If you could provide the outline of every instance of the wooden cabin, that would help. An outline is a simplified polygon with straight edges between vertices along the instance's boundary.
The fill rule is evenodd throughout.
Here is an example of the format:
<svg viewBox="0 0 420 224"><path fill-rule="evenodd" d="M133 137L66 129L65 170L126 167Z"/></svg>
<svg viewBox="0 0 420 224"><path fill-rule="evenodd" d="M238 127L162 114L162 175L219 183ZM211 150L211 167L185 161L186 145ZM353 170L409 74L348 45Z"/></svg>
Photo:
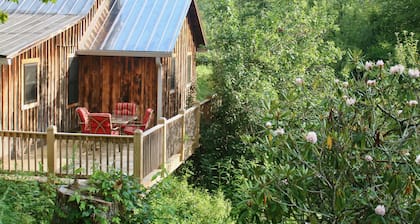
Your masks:
<svg viewBox="0 0 420 224"><path fill-rule="evenodd" d="M112 112L113 105L118 102L134 102L139 105L139 116L141 117L146 108L153 108L157 117L171 117L195 100L196 75L195 68L196 51L206 44L195 0L58 0L54 3L45 4L37 0L21 0L17 3L0 0L0 9L9 13L9 20L0 26L0 130L45 131L49 125L56 125L59 131L69 131L78 127L75 111L76 106L85 106L92 112Z"/></svg>

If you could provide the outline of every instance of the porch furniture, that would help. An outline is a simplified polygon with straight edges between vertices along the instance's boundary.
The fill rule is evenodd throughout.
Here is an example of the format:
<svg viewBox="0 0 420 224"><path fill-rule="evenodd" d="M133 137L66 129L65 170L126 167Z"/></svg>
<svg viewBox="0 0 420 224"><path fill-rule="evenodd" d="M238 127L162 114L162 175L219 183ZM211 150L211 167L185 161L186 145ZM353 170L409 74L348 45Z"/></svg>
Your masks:
<svg viewBox="0 0 420 224"><path fill-rule="evenodd" d="M147 129L151 122L153 113L153 109L149 108L148 108L144 114L142 123L131 123L126 126L123 130L125 134L130 135L134 135L135 131L137 130L141 130L143 131Z"/></svg>
<svg viewBox="0 0 420 224"><path fill-rule="evenodd" d="M137 105L134 103L123 102L119 102L115 104L113 112L113 115L127 115L136 116L137 114Z"/></svg>
<svg viewBox="0 0 420 224"><path fill-rule="evenodd" d="M111 119L111 123L118 127L120 127L122 129L128 124L131 122L135 122L133 121L137 120L137 116L131 115L118 115L112 114Z"/></svg>
<svg viewBox="0 0 420 224"><path fill-rule="evenodd" d="M88 121L90 132L88 133L95 134L102 134L119 135L119 128L113 128L111 120L111 114L109 113L90 113L88 117L89 117L89 121Z"/></svg>
<svg viewBox="0 0 420 224"><path fill-rule="evenodd" d="M88 118L89 113L88 109L85 107L77 107L76 110L77 116L78 114L80 128L82 133L90 133L89 126L88 127L88 122L89 116Z"/></svg>

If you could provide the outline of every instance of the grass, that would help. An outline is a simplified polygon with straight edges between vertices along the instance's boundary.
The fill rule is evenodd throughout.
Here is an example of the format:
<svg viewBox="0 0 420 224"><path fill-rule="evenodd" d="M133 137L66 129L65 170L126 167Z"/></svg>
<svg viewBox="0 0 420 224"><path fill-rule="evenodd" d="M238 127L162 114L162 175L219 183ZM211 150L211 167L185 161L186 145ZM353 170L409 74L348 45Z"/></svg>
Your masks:
<svg viewBox="0 0 420 224"><path fill-rule="evenodd" d="M198 89L197 94L197 98L200 102L201 101L214 94L213 85L211 81L211 76L213 72L211 66L204 65L200 65L196 67L197 73L197 85Z"/></svg>

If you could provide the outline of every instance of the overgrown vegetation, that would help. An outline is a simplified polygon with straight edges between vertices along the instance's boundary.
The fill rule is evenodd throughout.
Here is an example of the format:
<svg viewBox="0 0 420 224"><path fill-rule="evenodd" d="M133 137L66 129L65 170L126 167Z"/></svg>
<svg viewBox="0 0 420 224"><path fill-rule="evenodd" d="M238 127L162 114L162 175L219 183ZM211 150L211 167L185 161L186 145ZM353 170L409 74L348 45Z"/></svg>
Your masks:
<svg viewBox="0 0 420 224"><path fill-rule="evenodd" d="M420 185L419 116L418 103L420 99L418 42L415 34L402 31L418 29L418 16L408 17L415 1L322 1L227 0L223 1L199 1L205 13L210 42L209 51L215 89L222 102L211 124L202 130L202 148L194 158L191 181L210 190L221 190L232 202L232 216L240 223L355 223L415 223L419 218ZM408 13L395 15L387 6L405 8ZM394 17L405 22L398 24L392 21Z"/></svg>
<svg viewBox="0 0 420 224"><path fill-rule="evenodd" d="M50 223L54 211L55 193L56 190L55 185L47 183L42 183L30 180L23 177L16 177L16 180L12 180L0 178L0 223L23 223L21 224L30 223Z"/></svg>
<svg viewBox="0 0 420 224"><path fill-rule="evenodd" d="M81 188L73 195L69 198L68 203L64 208L56 208L60 219L60 223L173 223L221 223L219 224L231 223L230 218L230 206L221 193L213 195L201 190L195 189L188 185L186 180L181 180L174 177L168 177L157 185L147 191L139 185L137 180L118 171L112 171L107 173L100 171L96 171L89 180L88 187ZM101 205L96 202L94 198L114 203L113 211L109 213L110 207ZM107 215L111 213L111 217Z"/></svg>

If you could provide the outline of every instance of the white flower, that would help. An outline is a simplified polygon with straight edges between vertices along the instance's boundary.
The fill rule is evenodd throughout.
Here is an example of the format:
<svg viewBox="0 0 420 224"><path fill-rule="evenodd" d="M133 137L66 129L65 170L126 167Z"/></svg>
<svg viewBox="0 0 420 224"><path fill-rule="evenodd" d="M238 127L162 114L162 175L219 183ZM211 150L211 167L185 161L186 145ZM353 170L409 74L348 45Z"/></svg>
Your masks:
<svg viewBox="0 0 420 224"><path fill-rule="evenodd" d="M367 70L371 70L372 69L374 65L373 62L369 61L368 60L365 64L365 69Z"/></svg>
<svg viewBox="0 0 420 224"><path fill-rule="evenodd" d="M367 83L368 86L375 86L376 84L376 80L368 80Z"/></svg>
<svg viewBox="0 0 420 224"><path fill-rule="evenodd" d="M408 75L413 78L419 78L420 76L420 70L419 72L418 68L414 68L416 69L409 69L408 71Z"/></svg>
<svg viewBox="0 0 420 224"><path fill-rule="evenodd" d="M339 79L335 79L334 82L336 84L337 84L341 81Z"/></svg>
<svg viewBox="0 0 420 224"><path fill-rule="evenodd" d="M349 83L348 82L344 82L342 83L343 87L347 88L349 85Z"/></svg>
<svg viewBox="0 0 420 224"><path fill-rule="evenodd" d="M410 157L410 152L409 151L405 151L404 153L403 151L403 155L408 157L409 155Z"/></svg>
<svg viewBox="0 0 420 224"><path fill-rule="evenodd" d="M373 160L372 156L368 155L366 155L365 158L366 161L369 162L373 161Z"/></svg>
<svg viewBox="0 0 420 224"><path fill-rule="evenodd" d="M302 85L303 83L303 79L301 78L296 78L295 80L295 84L298 85Z"/></svg>
<svg viewBox="0 0 420 224"><path fill-rule="evenodd" d="M403 113L403 110L398 110L397 113L399 115Z"/></svg>
<svg viewBox="0 0 420 224"><path fill-rule="evenodd" d="M417 155L416 160L415 158L415 162L419 165L420 165L420 155Z"/></svg>
<svg viewBox="0 0 420 224"><path fill-rule="evenodd" d="M386 212L384 205L379 205L375 208L375 212L377 215L384 216Z"/></svg>
<svg viewBox="0 0 420 224"><path fill-rule="evenodd" d="M346 99L346 103L349 107L350 106L356 103L356 99L352 98L348 98Z"/></svg>
<svg viewBox="0 0 420 224"><path fill-rule="evenodd" d="M314 144L317 142L317 136L315 132L308 132L305 138L306 138L306 141L311 143Z"/></svg>
<svg viewBox="0 0 420 224"><path fill-rule="evenodd" d="M265 123L265 127L269 129L273 128L272 127L272 123L268 121L268 122Z"/></svg>
<svg viewBox="0 0 420 224"><path fill-rule="evenodd" d="M283 128L280 128L276 129L274 132L273 130L273 134L274 136L283 135L285 134L285 132Z"/></svg>
<svg viewBox="0 0 420 224"><path fill-rule="evenodd" d="M412 107L416 106L418 103L418 101L416 100L410 100L409 102L408 100L408 105Z"/></svg>
<svg viewBox="0 0 420 224"><path fill-rule="evenodd" d="M289 183L288 184L288 179L283 179L282 182L284 185L288 185Z"/></svg>
<svg viewBox="0 0 420 224"><path fill-rule="evenodd" d="M383 67L384 65L384 64L383 60L379 60L376 62L376 66L379 67Z"/></svg>
<svg viewBox="0 0 420 224"><path fill-rule="evenodd" d="M403 65L399 64L398 65L392 66L390 69L390 73L393 74L398 74L396 73L401 74L404 72L405 67Z"/></svg>

